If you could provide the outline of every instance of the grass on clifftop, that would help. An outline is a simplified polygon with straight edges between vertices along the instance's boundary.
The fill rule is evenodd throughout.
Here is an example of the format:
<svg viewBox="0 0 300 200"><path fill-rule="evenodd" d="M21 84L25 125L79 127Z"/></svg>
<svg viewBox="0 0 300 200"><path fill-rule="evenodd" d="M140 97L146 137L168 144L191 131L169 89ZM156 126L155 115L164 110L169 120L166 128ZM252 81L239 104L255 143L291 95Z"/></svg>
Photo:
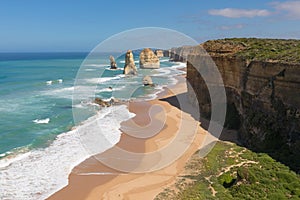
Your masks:
<svg viewBox="0 0 300 200"><path fill-rule="evenodd" d="M194 200L214 200L212 199L228 200L235 199L233 200L247 199L251 200L266 199L300 199L300 177L284 165L274 160L266 154L262 153L255 153L242 147L230 143L218 142L213 149L204 159L200 159L196 153L187 164L185 172L186 175L179 178L176 185L176 192L167 189L156 197L156 199L171 199Z"/></svg>
<svg viewBox="0 0 300 200"><path fill-rule="evenodd" d="M236 55L250 60L267 61L290 63L300 63L300 40L295 40L291 39L287 40L283 39L268 39L246 38L230 38L228 39L213 40L205 42L205 46L211 46L221 44L230 47L234 49L236 48L239 50L234 54Z"/></svg>

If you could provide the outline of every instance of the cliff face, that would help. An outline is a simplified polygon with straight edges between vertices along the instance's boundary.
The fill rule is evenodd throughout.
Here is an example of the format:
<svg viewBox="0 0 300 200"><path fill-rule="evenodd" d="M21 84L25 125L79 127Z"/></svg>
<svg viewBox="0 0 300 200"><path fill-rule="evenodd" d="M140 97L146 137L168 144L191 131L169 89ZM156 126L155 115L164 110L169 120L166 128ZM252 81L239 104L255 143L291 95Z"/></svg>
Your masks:
<svg viewBox="0 0 300 200"><path fill-rule="evenodd" d="M169 56L171 61L180 62L186 62L187 58L188 55L192 53L194 48L190 46L185 46L177 48L173 48L170 50L170 54Z"/></svg>
<svg viewBox="0 0 300 200"><path fill-rule="evenodd" d="M267 152L296 170L300 170L300 158L299 154L300 146L300 63L289 63L271 60L258 60L246 58L242 56L238 56L241 51L245 51L245 44L214 48L208 44L204 44L201 46L205 48L215 63L223 79L227 97L227 112L225 126L238 129L241 142L246 146L254 150ZM206 84L201 76L197 71L204 67L205 54L195 52L188 55L187 60L187 81L191 84L188 87L189 94L195 91L202 116L209 117L211 108L209 95ZM189 95L192 103L197 102L192 95ZM183 57L184 54L176 58Z"/></svg>

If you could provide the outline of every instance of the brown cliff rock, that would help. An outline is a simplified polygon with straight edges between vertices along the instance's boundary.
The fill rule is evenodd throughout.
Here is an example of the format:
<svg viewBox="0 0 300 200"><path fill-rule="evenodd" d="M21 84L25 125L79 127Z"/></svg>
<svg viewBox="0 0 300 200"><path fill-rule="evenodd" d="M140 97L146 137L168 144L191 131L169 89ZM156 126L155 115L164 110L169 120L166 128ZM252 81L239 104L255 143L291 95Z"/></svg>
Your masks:
<svg viewBox="0 0 300 200"><path fill-rule="evenodd" d="M187 60L188 55L192 54L196 54L203 53L202 51L204 50L202 46L200 45L198 46L185 46L177 48L173 48L169 50L169 53L170 61L179 62L186 62Z"/></svg>
<svg viewBox="0 0 300 200"><path fill-rule="evenodd" d="M145 69L156 69L160 67L160 63L159 59L150 48L144 48L140 54L140 68Z"/></svg>
<svg viewBox="0 0 300 200"><path fill-rule="evenodd" d="M200 107L201 115L210 118L211 110L211 106L210 95L214 96L218 94L209 94L206 84L202 76L196 71L207 68L207 56L210 55L217 67L222 77L227 97L227 112L225 126L230 128L239 129L239 137L242 143L246 146L257 151L270 152L270 155L289 166L296 171L300 170L300 158L299 154L300 142L300 60L297 56L297 51L291 53L295 50L288 45L281 50L291 52L284 57L284 53L279 53L276 58L272 49L278 49L283 44L290 43L290 41L280 40L262 40L254 41L247 39L245 43L240 42L236 45L235 40L226 40L210 41L201 45L206 49L209 54L205 53L192 53L188 55L187 70L188 91L191 103L198 102ZM264 48L268 48L263 51L260 49L256 50L257 47ZM191 95L195 90L196 96ZM252 51L257 53L252 55ZM287 60L291 60L290 64Z"/></svg>
<svg viewBox="0 0 300 200"><path fill-rule="evenodd" d="M128 75L136 75L137 73L137 69L135 65L133 55L131 50L128 50L125 56L125 64L123 74Z"/></svg>

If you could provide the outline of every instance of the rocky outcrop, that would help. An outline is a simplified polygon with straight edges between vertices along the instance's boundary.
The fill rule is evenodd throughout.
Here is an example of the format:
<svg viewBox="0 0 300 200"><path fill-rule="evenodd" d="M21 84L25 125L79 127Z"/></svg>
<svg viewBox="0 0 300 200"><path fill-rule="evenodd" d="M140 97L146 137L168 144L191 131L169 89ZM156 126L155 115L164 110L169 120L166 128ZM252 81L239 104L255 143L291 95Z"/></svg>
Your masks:
<svg viewBox="0 0 300 200"><path fill-rule="evenodd" d="M97 97L98 98L95 98L94 102L100 106L103 107L107 107L111 106L111 103L103 100L102 99Z"/></svg>
<svg viewBox="0 0 300 200"><path fill-rule="evenodd" d="M226 45L212 42L202 44L209 54L216 65L223 79L227 97L227 112L225 124L226 127L239 129L239 137L242 143L246 146L257 151L267 152L275 158L288 165L296 171L300 171L300 155L299 157L300 144L300 61L291 63L281 61L250 59L242 55L247 55L247 44L239 43L238 45L230 43ZM202 70L206 68L208 54L202 53L192 53L188 56L187 69L187 80L190 84L188 87L188 92L192 103L198 102L202 116L210 117L211 107L210 95L203 77L199 74L197 70ZM192 95L194 90L196 94L196 97ZM182 50L174 50L181 52Z"/></svg>
<svg viewBox="0 0 300 200"><path fill-rule="evenodd" d="M131 50L128 50L125 56L125 64L123 74L128 75L136 75L137 73L137 69L134 62L133 54Z"/></svg>
<svg viewBox="0 0 300 200"><path fill-rule="evenodd" d="M140 54L140 59L139 64L140 62L140 68L145 69L156 69L160 67L160 63L159 59L150 48L146 48L142 50Z"/></svg>
<svg viewBox="0 0 300 200"><path fill-rule="evenodd" d="M164 50L163 53L163 57L170 57L170 51L172 50Z"/></svg>
<svg viewBox="0 0 300 200"><path fill-rule="evenodd" d="M117 69L117 65L113 56L110 56L110 69Z"/></svg>
<svg viewBox="0 0 300 200"><path fill-rule="evenodd" d="M148 76L144 76L143 81L144 86L153 86L154 85L151 77L147 75Z"/></svg>
<svg viewBox="0 0 300 200"><path fill-rule="evenodd" d="M157 49L156 51L155 49L155 55L159 58L164 57L164 51L162 50Z"/></svg>
<svg viewBox="0 0 300 200"><path fill-rule="evenodd" d="M185 46L177 48L171 48L169 51L169 53L170 61L179 62L186 62L187 60L188 55L193 54L197 54L202 53L203 49L202 46L198 45L200 46Z"/></svg>

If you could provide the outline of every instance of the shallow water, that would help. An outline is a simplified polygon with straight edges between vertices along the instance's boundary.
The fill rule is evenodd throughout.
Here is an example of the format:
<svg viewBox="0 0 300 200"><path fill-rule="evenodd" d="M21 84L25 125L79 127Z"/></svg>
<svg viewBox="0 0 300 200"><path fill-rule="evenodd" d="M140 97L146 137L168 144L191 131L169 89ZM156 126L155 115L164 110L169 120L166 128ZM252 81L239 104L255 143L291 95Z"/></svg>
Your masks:
<svg viewBox="0 0 300 200"><path fill-rule="evenodd" d="M84 70L88 75L83 85L73 85L78 71L86 55L85 53L59 53L48 54L0 54L0 117L0 199L42 199L66 185L68 176L72 168L90 156L92 152L86 152L79 135L92 134L100 130L100 144L99 153L111 147L119 141L121 132L118 130L121 122L134 116L124 105L101 109L92 103L94 96L109 100L112 97L119 99L147 99L154 98L156 93L160 91L163 86L174 83L174 75L184 73L176 68L185 67L181 64L168 62L167 58L161 58L161 68L152 70L138 69L138 76L126 77L121 73L124 65L122 57L117 59L119 70L110 70L108 64L110 56L104 55L96 62L84 66ZM146 88L142 86L141 81L144 75L151 75L157 86L153 88ZM79 89L83 91L93 90L93 96L85 96L85 101L81 101L80 96L73 96L74 89ZM74 124L72 111L78 111L82 113L75 130L70 131ZM139 57L135 56L136 62Z"/></svg>

